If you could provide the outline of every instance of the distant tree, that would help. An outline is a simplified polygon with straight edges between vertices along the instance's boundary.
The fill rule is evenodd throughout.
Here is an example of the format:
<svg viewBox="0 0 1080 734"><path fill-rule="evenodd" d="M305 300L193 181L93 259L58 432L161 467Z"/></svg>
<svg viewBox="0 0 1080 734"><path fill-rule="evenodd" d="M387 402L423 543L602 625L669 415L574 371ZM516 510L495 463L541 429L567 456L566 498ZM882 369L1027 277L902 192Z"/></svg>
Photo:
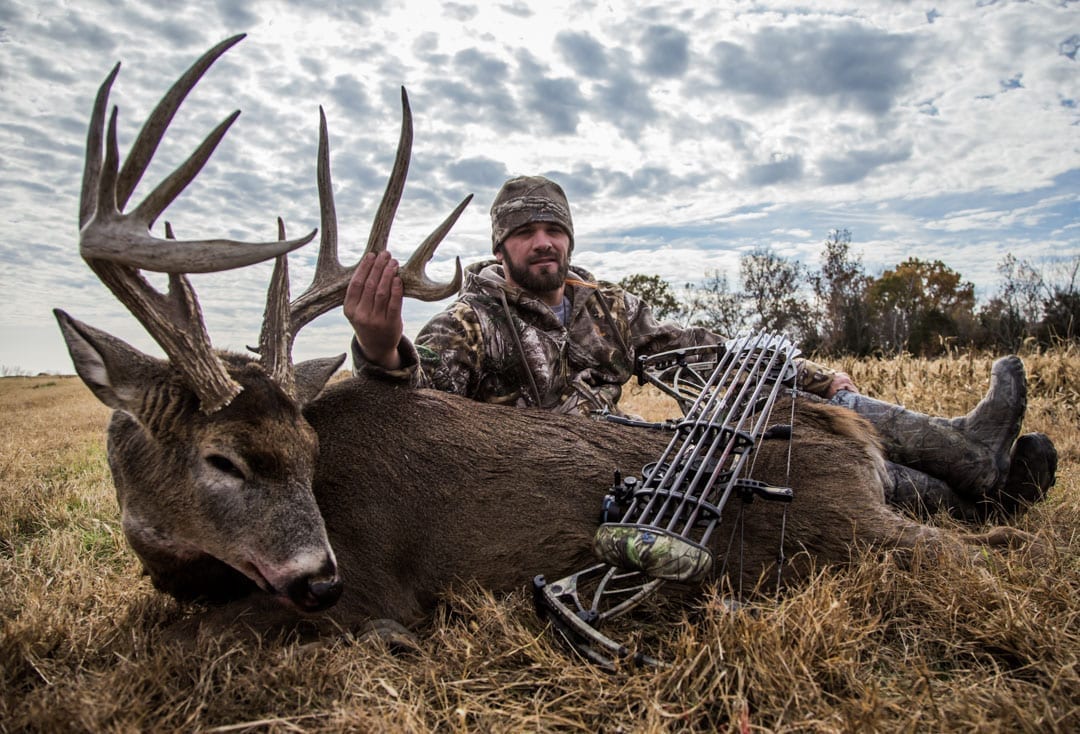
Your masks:
<svg viewBox="0 0 1080 734"><path fill-rule="evenodd" d="M688 315L690 323L710 330L725 337L734 335L745 328L745 320L740 296L730 290L727 275L718 270L712 272L703 283L697 284L688 283L686 287L688 294Z"/></svg>
<svg viewBox="0 0 1080 734"><path fill-rule="evenodd" d="M867 302L867 290L872 279L865 274L860 260L851 254L851 232L847 229L834 229L829 234L824 244L821 270L808 277L820 307L820 324L818 328L821 340L821 350L834 354L847 354L866 355L873 349L873 337L870 326L870 314Z"/></svg>
<svg viewBox="0 0 1080 734"><path fill-rule="evenodd" d="M1048 292L1043 276L1027 261L1019 260L1009 252L997 267L1002 279L996 295L980 308L977 315L979 329L977 343L982 347L1004 351L1016 351L1027 337L1035 334Z"/></svg>
<svg viewBox="0 0 1080 734"><path fill-rule="evenodd" d="M1053 293L1043 303L1043 318L1038 327L1039 341L1044 344L1053 344L1061 340L1080 341L1080 254L1059 265L1059 273L1052 287Z"/></svg>
<svg viewBox="0 0 1080 734"><path fill-rule="evenodd" d="M1051 345L1061 341L1080 341L1080 293L1074 290L1070 291L1055 289L1053 296L1046 301L1044 306L1045 312L1044 317L1038 328L1039 341L1044 344Z"/></svg>
<svg viewBox="0 0 1080 734"><path fill-rule="evenodd" d="M1023 323L1033 326L1038 322L1042 309L1042 302L1048 293L1047 285L1041 273L1028 261L1018 259L1009 252L997 267L1003 279L999 291L999 296L1008 304L1010 309Z"/></svg>
<svg viewBox="0 0 1080 734"><path fill-rule="evenodd" d="M961 280L961 275L940 261L930 262L911 257L891 270L887 270L870 284L867 293L871 312L875 320L879 346L886 352L895 353L906 351L930 356L942 352L948 339L971 340L974 324L974 285Z"/></svg>
<svg viewBox="0 0 1080 734"><path fill-rule="evenodd" d="M619 286L649 303L652 308L654 314L658 320L678 320L686 314L686 307L675 294L668 282L656 275L634 274L623 278L618 282Z"/></svg>
<svg viewBox="0 0 1080 734"><path fill-rule="evenodd" d="M1024 340L1025 336L1031 333L1030 327L1008 301L995 295L979 308L977 315L978 329L976 337L977 346L995 351L1016 351Z"/></svg>
<svg viewBox="0 0 1080 734"><path fill-rule="evenodd" d="M740 258L740 270L744 295L752 317L756 318L755 328L776 333L783 333L798 342L812 341L816 338L812 308L802 293L805 280L804 269L800 263L783 258L768 248L759 247Z"/></svg>

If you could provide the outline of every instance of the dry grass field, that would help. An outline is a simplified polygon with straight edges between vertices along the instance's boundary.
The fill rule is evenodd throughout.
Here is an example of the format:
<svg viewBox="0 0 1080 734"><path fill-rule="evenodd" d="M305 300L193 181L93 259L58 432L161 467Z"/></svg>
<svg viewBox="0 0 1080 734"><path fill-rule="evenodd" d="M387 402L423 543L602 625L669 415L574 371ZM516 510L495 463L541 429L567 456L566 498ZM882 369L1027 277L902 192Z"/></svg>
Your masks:
<svg viewBox="0 0 1080 734"><path fill-rule="evenodd" d="M76 378L14 377L0 380L0 623L0 731L584 731L697 731L754 732L919 731L1067 732L1080 730L1080 355L1065 349L1026 356L1031 392L1026 429L1049 432L1060 450L1058 482L1047 500L1013 523L1040 534L1057 551L1034 567L1019 554L988 553L986 568L924 564L902 571L886 556L864 557L848 568L823 570L779 599L729 614L710 589L689 608L662 599L609 633L620 639L644 634L671 667L605 674L575 659L554 643L532 611L524 568L521 592L499 598L475 589L449 598L413 652L392 652L381 643L344 636L317 644L201 638L187 643L166 641L170 627L196 612L154 592L122 537L103 446L107 412ZM932 361L909 358L842 364L867 393L939 415L967 412L986 389L990 357L957 355ZM657 419L671 416L673 406L646 390L633 389L627 399L636 411Z"/></svg>

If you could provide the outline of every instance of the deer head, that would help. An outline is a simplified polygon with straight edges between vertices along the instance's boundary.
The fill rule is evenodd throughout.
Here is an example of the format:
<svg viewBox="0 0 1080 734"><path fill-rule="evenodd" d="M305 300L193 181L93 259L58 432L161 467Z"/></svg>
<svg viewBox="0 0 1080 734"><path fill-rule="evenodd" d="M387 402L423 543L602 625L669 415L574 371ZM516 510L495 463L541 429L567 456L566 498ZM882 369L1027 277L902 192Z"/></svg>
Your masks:
<svg viewBox="0 0 1080 734"><path fill-rule="evenodd" d="M99 399L115 411L109 430L109 457L127 538L158 586L183 597L185 573L220 577L223 597L234 595L255 585L303 611L316 611L332 605L341 594L342 584L311 485L318 438L300 412L340 366L345 356L293 364L290 350L301 327L342 303L353 270L339 264L325 115L321 112L317 171L322 232L315 276L303 294L290 302L286 254L314 239L315 232L289 240L279 219L277 241L250 243L222 240L176 241L167 222L165 239L149 234L158 217L196 176L239 113L235 111L207 136L193 154L130 211L127 203L181 103L215 60L244 37L238 34L209 50L173 85L148 118L122 167L118 161L115 107L105 131L104 118L109 92L120 68L118 63L100 87L91 116L80 208L80 252L90 267L162 347L168 361L151 358L116 338L76 320L58 309L55 313L78 374ZM188 273L220 271L252 264L276 257L256 358L213 350ZM466 205L470 196L423 242L401 272L407 296L437 300L458 291L462 276L459 262L452 282L437 285L426 276L423 268ZM365 252L385 249L406 176L412 142L411 115L403 89L403 121L397 156ZM140 274L142 270L168 273L168 292L160 293Z"/></svg>

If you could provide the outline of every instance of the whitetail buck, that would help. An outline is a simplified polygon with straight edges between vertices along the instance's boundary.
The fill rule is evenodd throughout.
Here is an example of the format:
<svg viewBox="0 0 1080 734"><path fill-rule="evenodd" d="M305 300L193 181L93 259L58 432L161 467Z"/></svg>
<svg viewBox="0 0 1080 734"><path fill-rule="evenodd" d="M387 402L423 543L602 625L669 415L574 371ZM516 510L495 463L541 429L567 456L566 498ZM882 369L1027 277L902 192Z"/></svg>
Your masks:
<svg viewBox="0 0 1080 734"><path fill-rule="evenodd" d="M492 406L437 392L356 377L325 387L344 356L292 365L292 339L306 323L341 304L352 269L339 265L325 118L321 119L318 164L322 243L313 284L290 302L285 254L315 237L254 244L156 239L147 230L204 164L236 115L227 118L182 166L128 213L125 206L179 105L209 66L241 36L210 49L176 84L152 113L122 168L118 162L115 109L105 132L105 106L118 66L98 91L90 127L80 213L80 249L88 264L161 345L169 361L157 360L57 310L56 314L78 373L98 398L114 410L108 430L108 454L126 536L157 588L179 598L274 600L286 613L306 612L348 627L383 618L411 626L425 618L451 583L468 579L495 590L523 588L536 573L554 579L588 565L602 497L616 469L631 475L658 456L669 437L656 432L531 410ZM1000 535L960 536L907 519L886 506L883 493L883 459L868 424L846 410L808 403L799 406L789 478L786 441L765 442L758 451L755 477L794 488L784 545L795 578L801 563L846 563L854 544L907 551L922 543L931 552L956 553L966 542L993 543ZM221 270L249 264L276 257L257 357L213 351L186 273ZM743 575L748 586L776 559L781 510L761 502L746 517ZM384 249L402 191L411 148L411 115L403 94L404 116L397 158L369 240L368 251ZM442 287L426 279L423 267L466 203L467 198L420 247L402 273L407 295L433 301L456 292L460 276ZM169 273L168 293L158 293L140 274L140 269Z"/></svg>

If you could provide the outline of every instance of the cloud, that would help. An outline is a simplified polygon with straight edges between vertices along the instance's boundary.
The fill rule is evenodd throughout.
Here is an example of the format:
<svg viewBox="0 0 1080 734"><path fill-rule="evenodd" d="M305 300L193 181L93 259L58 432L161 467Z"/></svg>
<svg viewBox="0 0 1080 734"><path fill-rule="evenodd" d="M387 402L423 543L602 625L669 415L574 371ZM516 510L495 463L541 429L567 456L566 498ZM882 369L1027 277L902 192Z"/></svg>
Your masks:
<svg viewBox="0 0 1080 734"><path fill-rule="evenodd" d="M679 77L686 73L689 63L689 36L682 30L664 25L654 25L646 29L642 36L641 43L645 56L642 66L645 71L653 76L666 77Z"/></svg>
<svg viewBox="0 0 1080 734"><path fill-rule="evenodd" d="M509 67L507 63L493 55L475 48L468 48L456 53L453 58L454 67L472 82L480 84L495 84L500 85L506 82L509 71Z"/></svg>
<svg viewBox="0 0 1080 734"><path fill-rule="evenodd" d="M642 127L657 118L657 112L649 96L649 86L643 81L623 71L597 85L592 113L599 119L609 121L631 140L637 139Z"/></svg>
<svg viewBox="0 0 1080 734"><path fill-rule="evenodd" d="M779 237L783 237L801 240L810 239L814 233L809 230L796 228L792 229L776 229L771 231L770 234Z"/></svg>
<svg viewBox="0 0 1080 734"><path fill-rule="evenodd" d="M1005 92L1016 89L1020 89L1024 87L1022 81L1023 73L1018 73L1009 79L1001 80L999 83L1001 90Z"/></svg>
<svg viewBox="0 0 1080 734"><path fill-rule="evenodd" d="M444 2L442 6L443 13L448 17L460 22L470 21L477 16L478 8L474 5L452 2Z"/></svg>
<svg viewBox="0 0 1080 734"><path fill-rule="evenodd" d="M1048 219L1056 219L1061 216L1060 208L1074 206L1080 204L1080 196L1051 196L1027 206L1018 206L1010 208L998 208L980 207L949 212L936 221L927 223L927 228L955 232L977 230L1006 230L1020 223L1027 227L1037 227Z"/></svg>
<svg viewBox="0 0 1080 734"><path fill-rule="evenodd" d="M560 54L576 73L588 78L601 78L608 72L608 60L605 47L588 33L580 32L562 31L555 36L555 45Z"/></svg>
<svg viewBox="0 0 1080 734"><path fill-rule="evenodd" d="M802 178L804 173L804 162L802 156L795 154L790 155L776 155L770 162L751 166L746 170L743 176L743 181L750 186L761 187L779 184L796 182Z"/></svg>
<svg viewBox="0 0 1080 734"><path fill-rule="evenodd" d="M502 162L484 157L476 157L457 161L447 166L448 172L451 178L468 189L484 188L499 185L510 176L506 167Z"/></svg>
<svg viewBox="0 0 1080 734"><path fill-rule="evenodd" d="M528 18L533 17L534 13L527 4L521 0L515 0L511 2L498 3L498 9L508 14L523 18Z"/></svg>
<svg viewBox="0 0 1080 734"><path fill-rule="evenodd" d="M371 116L373 112L373 107L363 86L356 77L346 74L340 74L335 77L330 87L330 96L344 115L351 119L361 119Z"/></svg>
<svg viewBox="0 0 1080 734"><path fill-rule="evenodd" d="M516 82L522 89L522 112L528 117L526 124L537 120L536 132L559 135L567 135L576 132L585 100L582 95L577 81L569 77L553 77L548 75L546 67L538 62L530 52L521 49L517 56L518 65Z"/></svg>
<svg viewBox="0 0 1080 734"><path fill-rule="evenodd" d="M1058 46L1059 54L1066 57L1072 61L1076 60L1077 54L1080 49L1080 34L1073 34L1062 41Z"/></svg>
<svg viewBox="0 0 1080 734"><path fill-rule="evenodd" d="M656 193L673 189L681 186L680 180L667 169L659 166L647 166L636 169L631 175L617 172L612 174L609 180L609 185L612 193L616 196L630 196L647 197Z"/></svg>
<svg viewBox="0 0 1080 734"><path fill-rule="evenodd" d="M459 127L465 125L481 125L502 133L512 132L519 127L520 106L511 89L512 66L508 61L477 49L465 49L448 57L444 55L421 55L426 67L424 90L424 109L428 116Z"/></svg>
<svg viewBox="0 0 1080 734"><path fill-rule="evenodd" d="M881 166L908 160L912 157L913 147L909 141L892 147L885 146L873 149L852 150L841 156L826 156L817 163L821 173L822 182L828 185L849 184L861 181Z"/></svg>
<svg viewBox="0 0 1080 734"><path fill-rule="evenodd" d="M886 114L893 108L897 98L911 84L912 74L905 61L913 46L911 37L851 22L834 26L814 25L783 27L767 27L750 36L743 44L727 41L718 42L711 49L712 68L716 84L723 90L745 96L764 104L782 104L799 97L808 97L879 116Z"/></svg>
<svg viewBox="0 0 1080 734"><path fill-rule="evenodd" d="M651 99L651 90L647 81L634 75L633 63L624 49L607 49L590 34L563 31L556 35L555 47L575 72L592 81L591 91L580 95L589 115L596 120L612 124L631 140L637 139L643 126L658 117ZM646 59L642 66L653 76L674 76L686 71L686 36L672 28L652 26L643 34Z"/></svg>

